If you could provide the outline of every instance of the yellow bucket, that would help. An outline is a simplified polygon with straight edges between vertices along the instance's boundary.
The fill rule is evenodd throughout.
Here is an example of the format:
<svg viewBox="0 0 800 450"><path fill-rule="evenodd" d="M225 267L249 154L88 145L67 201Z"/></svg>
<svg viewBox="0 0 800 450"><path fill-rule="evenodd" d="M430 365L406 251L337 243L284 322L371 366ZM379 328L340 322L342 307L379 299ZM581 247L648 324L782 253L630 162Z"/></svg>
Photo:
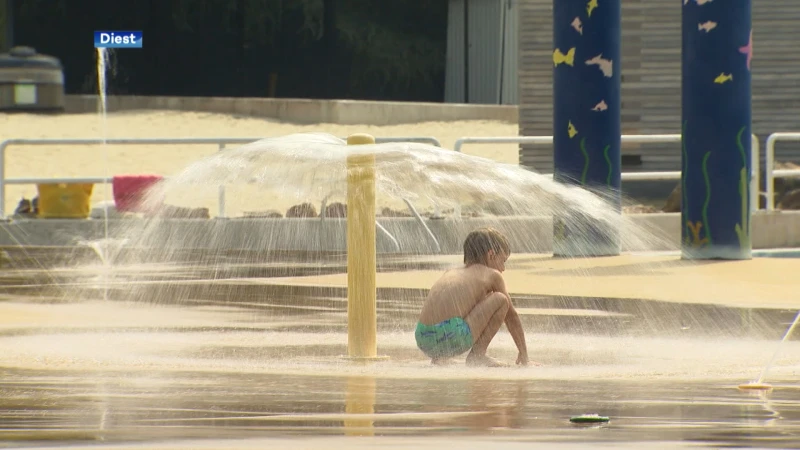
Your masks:
<svg viewBox="0 0 800 450"><path fill-rule="evenodd" d="M85 219L89 217L91 210L91 197L94 185L90 183L76 183L72 184L58 183L50 184L37 184L38 196L38 218L70 218Z"/></svg>

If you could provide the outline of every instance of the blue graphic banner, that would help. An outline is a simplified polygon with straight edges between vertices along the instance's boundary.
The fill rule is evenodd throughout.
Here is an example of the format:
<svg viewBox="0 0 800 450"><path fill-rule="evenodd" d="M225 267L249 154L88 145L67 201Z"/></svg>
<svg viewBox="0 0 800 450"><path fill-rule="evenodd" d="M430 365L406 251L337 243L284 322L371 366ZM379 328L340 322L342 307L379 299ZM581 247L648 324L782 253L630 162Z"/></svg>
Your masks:
<svg viewBox="0 0 800 450"><path fill-rule="evenodd" d="M688 259L750 259L752 255L750 224L751 133L751 63L752 55L751 0L732 0L724 2L705 0L684 0L682 20L683 43L682 54L683 79L682 93L682 255Z"/></svg>
<svg viewBox="0 0 800 450"><path fill-rule="evenodd" d="M609 208L621 210L621 158L620 154L621 140L620 60L621 56L621 0L553 0L554 49L553 54L553 95L554 177L559 182L581 186L598 193L609 201ZM554 218L554 256L598 256L620 254L619 224L601 224L568 206Z"/></svg>

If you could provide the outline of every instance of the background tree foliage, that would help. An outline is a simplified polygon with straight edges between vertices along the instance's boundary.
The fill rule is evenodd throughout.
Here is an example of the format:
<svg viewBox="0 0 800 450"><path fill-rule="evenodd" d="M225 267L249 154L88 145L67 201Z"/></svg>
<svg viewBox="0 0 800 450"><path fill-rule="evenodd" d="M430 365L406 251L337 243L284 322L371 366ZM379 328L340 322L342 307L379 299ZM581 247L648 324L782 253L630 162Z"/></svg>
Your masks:
<svg viewBox="0 0 800 450"><path fill-rule="evenodd" d="M10 4L7 0L0 0L0 51L5 51L8 47L9 43L7 41L7 31L9 26L9 22L10 18L7 9Z"/></svg>
<svg viewBox="0 0 800 450"><path fill-rule="evenodd" d="M171 95L266 96L273 91L277 97L355 98L442 101L443 95L448 0L130 0L115 2L91 0L15 0L15 44L35 46L40 52L60 57L65 67L67 88L69 92L92 91L95 87L95 55L91 40L93 30L144 30L144 50L119 50L115 52L116 75L111 87L117 93Z"/></svg>

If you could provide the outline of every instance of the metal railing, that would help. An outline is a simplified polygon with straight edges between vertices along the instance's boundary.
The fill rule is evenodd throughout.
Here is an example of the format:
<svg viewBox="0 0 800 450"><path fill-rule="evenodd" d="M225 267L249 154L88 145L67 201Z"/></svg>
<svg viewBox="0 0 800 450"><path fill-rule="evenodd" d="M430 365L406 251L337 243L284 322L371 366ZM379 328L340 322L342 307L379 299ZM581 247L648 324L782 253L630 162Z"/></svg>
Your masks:
<svg viewBox="0 0 800 450"><path fill-rule="evenodd" d="M553 144L553 136L521 136L519 137L466 137L458 139L454 145L454 150L460 153L463 144L525 144L542 145ZM751 159L751 211L758 209L760 190L760 145L756 135L751 135L752 146ZM681 179L681 171L662 171L660 172L621 172L621 179L625 181L660 180ZM621 135L621 143L680 143L682 138L680 134L657 134L653 135ZM796 135L800 141L800 134ZM769 158L769 149L766 154Z"/></svg>
<svg viewBox="0 0 800 450"><path fill-rule="evenodd" d="M139 138L104 139L99 138L95 139L11 139L0 142L0 213L5 219L5 186L12 184L65 183L96 183L100 184L111 183L112 178L104 177L56 178L6 178L5 170L6 150L9 146L16 145L46 146L57 145L175 145L179 144L198 145L204 145L217 144L219 151L224 150L226 144L244 144L256 141L262 138L159 138L153 139ZM220 194L218 207L220 216L224 217L225 202L224 187L220 187Z"/></svg>
<svg viewBox="0 0 800 450"><path fill-rule="evenodd" d="M228 144L245 144L257 141L264 138L239 138L218 137L214 138L149 138L93 139L11 139L0 142L0 217L6 218L5 209L5 186L11 184L66 183L79 183L108 184L113 182L113 177L46 178L31 177L6 179L5 174L5 159L6 149L12 145L33 145L37 146L58 145L167 145L186 144L191 145L214 144L218 145L218 151L223 151ZM376 143L403 142L425 143L436 146L441 147L440 142L435 137L423 136L399 136L395 137L375 137ZM410 202L404 199L409 209L421 224L433 242L436 249L440 253L440 246L436 238ZM225 218L226 194L224 185L220 185L218 196L218 217ZM378 231L389 239L398 253L402 250L398 240L376 220L375 224ZM324 200L321 215L324 219Z"/></svg>
<svg viewBox="0 0 800 450"><path fill-rule="evenodd" d="M213 144L217 145L219 151L223 151L228 144L245 144L260 140L265 138L245 138L215 137L213 138L116 138L104 139L100 138L88 139L11 139L0 142L0 216L6 218L5 191L6 185L20 184L57 183L90 183L105 184L113 182L111 177L49 178L28 177L24 178L5 178L5 154L8 147L14 145L46 146L53 145L193 145L206 145ZM401 142L408 142L427 143L441 148L440 142L435 137L421 136L412 136L406 137L400 136L398 137L376 137L376 143ZM218 200L218 216L225 218L225 187L220 185Z"/></svg>
<svg viewBox="0 0 800 450"><path fill-rule="evenodd" d="M800 133L792 132L778 132L770 135L767 139L765 153L765 185L766 207L767 211L773 211L775 207L775 199L774 180L776 177L783 178L800 178L800 169L775 169L775 146L778 141L800 141Z"/></svg>

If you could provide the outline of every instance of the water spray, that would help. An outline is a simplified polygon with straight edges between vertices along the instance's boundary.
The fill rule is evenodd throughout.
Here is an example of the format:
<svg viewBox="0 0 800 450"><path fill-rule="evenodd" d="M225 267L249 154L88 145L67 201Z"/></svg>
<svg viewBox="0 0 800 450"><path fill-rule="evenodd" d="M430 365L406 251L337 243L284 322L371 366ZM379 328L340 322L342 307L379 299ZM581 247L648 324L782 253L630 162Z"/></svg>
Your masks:
<svg viewBox="0 0 800 450"><path fill-rule="evenodd" d="M778 345L778 347L767 364L762 371L757 380L737 386L742 390L759 390L761 391L772 390L772 386L764 382L767 372L774 363L784 343L791 335L795 328L800 322L800 311L798 311L793 322L787 330Z"/></svg>
<svg viewBox="0 0 800 450"><path fill-rule="evenodd" d="M98 110L101 122L103 145L104 170L105 168L104 178L108 180L109 174L109 163L107 143L108 133L107 106L107 74L109 59L109 53L107 48L97 48L97 61L98 95L99 99ZM108 259L109 231L108 196L108 183L104 181L103 186L104 201L103 204L103 226L104 238L102 246L93 246L94 252L102 251L101 262L105 270L103 282L103 299L108 302L108 274L110 270Z"/></svg>

